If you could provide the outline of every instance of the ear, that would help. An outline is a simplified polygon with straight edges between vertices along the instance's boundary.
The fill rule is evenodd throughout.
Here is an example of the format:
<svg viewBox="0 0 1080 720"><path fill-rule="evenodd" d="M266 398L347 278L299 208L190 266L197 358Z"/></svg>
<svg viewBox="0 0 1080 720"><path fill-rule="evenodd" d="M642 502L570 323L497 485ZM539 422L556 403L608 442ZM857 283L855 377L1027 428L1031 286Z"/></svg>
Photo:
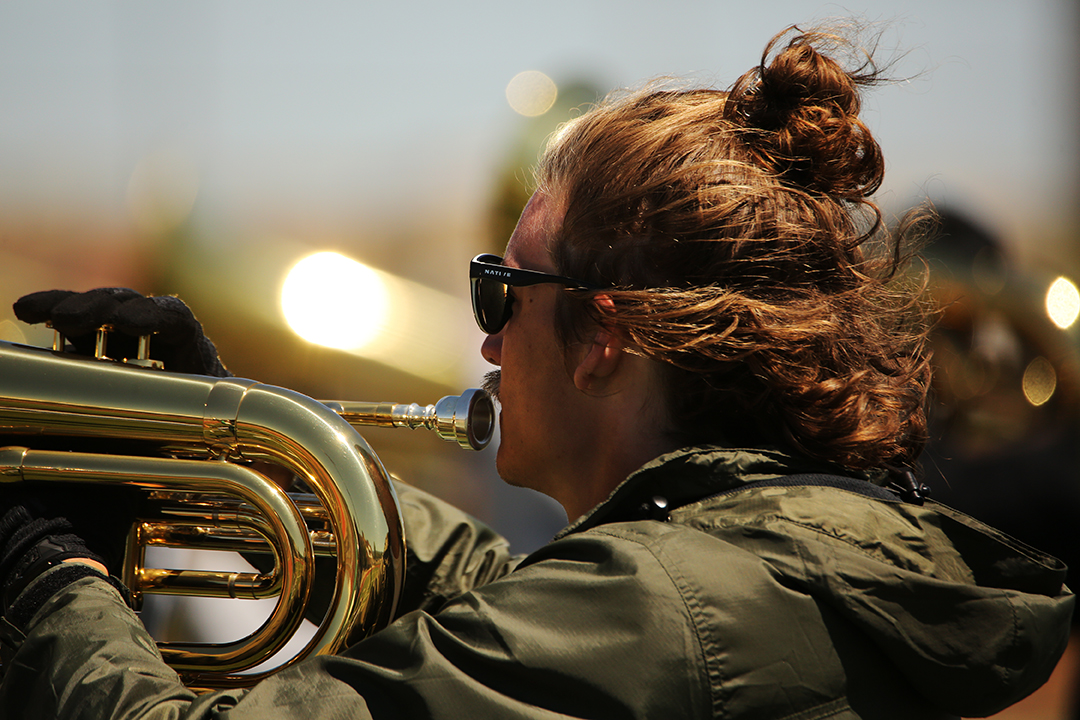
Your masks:
<svg viewBox="0 0 1080 720"><path fill-rule="evenodd" d="M599 329L594 337L592 344L583 359L579 362L574 371L574 383L578 389L585 392L598 390L612 374L616 371L624 356L622 349L624 345L615 335L605 329Z"/></svg>
<svg viewBox="0 0 1080 720"><path fill-rule="evenodd" d="M596 391L618 368L624 357L623 349L626 345L615 333L602 325L596 332L592 344L585 355L574 370L574 382L576 387L583 392ZM615 305L608 295L600 295L593 299L603 313L612 313Z"/></svg>

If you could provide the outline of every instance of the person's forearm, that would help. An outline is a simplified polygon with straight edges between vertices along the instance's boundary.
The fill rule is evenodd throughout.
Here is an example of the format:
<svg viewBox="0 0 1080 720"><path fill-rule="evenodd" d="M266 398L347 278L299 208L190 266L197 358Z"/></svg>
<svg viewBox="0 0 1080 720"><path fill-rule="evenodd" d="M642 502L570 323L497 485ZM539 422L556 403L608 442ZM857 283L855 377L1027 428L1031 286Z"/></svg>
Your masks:
<svg viewBox="0 0 1080 720"><path fill-rule="evenodd" d="M90 718L97 720L114 717L137 718L176 717L178 707L188 706L195 695L184 687L176 673L163 662L154 643L134 613L124 603L118 592L104 578L86 577L67 586L48 599L23 629L4 622L3 639L9 653L0 690L0 717L20 718L43 717L63 719ZM38 582L47 580L47 572Z"/></svg>

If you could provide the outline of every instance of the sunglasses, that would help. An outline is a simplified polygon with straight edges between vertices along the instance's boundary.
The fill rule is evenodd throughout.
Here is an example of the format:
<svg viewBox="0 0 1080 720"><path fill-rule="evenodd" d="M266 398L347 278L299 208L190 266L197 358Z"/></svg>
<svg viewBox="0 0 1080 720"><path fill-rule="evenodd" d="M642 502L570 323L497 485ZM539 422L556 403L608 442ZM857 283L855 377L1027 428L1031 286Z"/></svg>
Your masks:
<svg viewBox="0 0 1080 720"><path fill-rule="evenodd" d="M571 288L591 290L597 288L575 279L529 270L504 266L502 257L491 254L479 254L470 262L470 270L472 303L476 322L482 331L490 335L500 332L512 315L513 297L508 294L508 288L548 283L557 283Z"/></svg>

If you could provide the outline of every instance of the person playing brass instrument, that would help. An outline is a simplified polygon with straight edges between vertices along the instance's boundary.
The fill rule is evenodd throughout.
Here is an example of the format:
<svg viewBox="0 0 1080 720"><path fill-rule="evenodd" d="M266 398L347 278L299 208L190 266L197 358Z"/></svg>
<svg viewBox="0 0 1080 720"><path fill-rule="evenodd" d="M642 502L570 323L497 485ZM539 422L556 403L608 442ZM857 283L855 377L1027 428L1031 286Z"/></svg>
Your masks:
<svg viewBox="0 0 1080 720"><path fill-rule="evenodd" d="M483 357L498 368L487 382L502 404L497 469L506 482L542 491L561 503L571 522L550 543L527 557L513 556L498 535L444 504L404 485L399 489L410 551L405 591L393 623L337 655L311 657L247 689L195 694L159 658L117 581L108 579L107 555L40 503L5 500L0 542L4 599L2 717L349 718L934 718L991 715L1044 684L1066 646L1073 603L1061 563L930 500L915 473L925 435L930 363L917 289L905 280L899 238L887 232L871 196L883 180L882 151L859 116L861 89L883 79L871 61L847 64L843 37L791 29L770 41L760 63L726 90L666 85L619 93L561 128L551 139L538 166L538 184L502 256L477 255L470 271ZM55 303L31 296L23 305L79 306L79 294Z"/></svg>

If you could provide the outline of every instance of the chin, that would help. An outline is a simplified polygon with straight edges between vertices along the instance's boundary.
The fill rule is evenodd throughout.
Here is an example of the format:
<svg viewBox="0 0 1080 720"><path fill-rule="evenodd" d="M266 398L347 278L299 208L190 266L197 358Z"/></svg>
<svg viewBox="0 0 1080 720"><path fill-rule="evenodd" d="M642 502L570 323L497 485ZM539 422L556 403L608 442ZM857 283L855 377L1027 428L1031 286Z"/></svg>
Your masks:
<svg viewBox="0 0 1080 720"><path fill-rule="evenodd" d="M509 485L516 487L533 488L527 479L527 473L523 473L520 467L516 466L515 462L508 452L504 451L505 443L501 442L496 457L496 469L500 478Z"/></svg>
<svg viewBox="0 0 1080 720"><path fill-rule="evenodd" d="M510 485L517 486L512 468L512 463L509 463L504 453L502 444L501 443L496 456L495 464L497 473L502 480Z"/></svg>

